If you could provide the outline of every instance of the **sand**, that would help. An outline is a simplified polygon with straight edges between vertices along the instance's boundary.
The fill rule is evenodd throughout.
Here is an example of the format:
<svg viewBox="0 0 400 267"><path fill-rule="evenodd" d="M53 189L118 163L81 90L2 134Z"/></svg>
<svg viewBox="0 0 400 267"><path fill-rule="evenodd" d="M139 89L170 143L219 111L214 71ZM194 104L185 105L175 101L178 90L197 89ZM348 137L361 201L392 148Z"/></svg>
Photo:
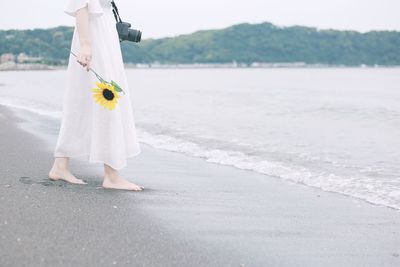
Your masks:
<svg viewBox="0 0 400 267"><path fill-rule="evenodd" d="M154 149L144 144L142 154L129 160L129 166L121 172L122 176L145 187L144 191L134 192L101 189L102 167L100 163L90 164L81 159L72 159L71 169L75 175L88 181L89 185L70 185L61 181L53 182L46 178L53 160L52 149L56 139L56 132L46 131L46 120L25 121L15 116L14 111L0 105L0 266L347 266L400 266L400 212L390 208L375 205L339 194L288 182L277 178L206 162L201 159Z"/></svg>

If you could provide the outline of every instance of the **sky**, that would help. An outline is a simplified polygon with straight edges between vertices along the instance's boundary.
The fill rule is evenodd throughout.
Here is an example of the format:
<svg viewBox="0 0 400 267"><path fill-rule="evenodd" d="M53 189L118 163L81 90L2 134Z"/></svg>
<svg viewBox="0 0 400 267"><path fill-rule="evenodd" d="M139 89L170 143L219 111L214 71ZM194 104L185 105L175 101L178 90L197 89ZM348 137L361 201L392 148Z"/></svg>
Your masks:
<svg viewBox="0 0 400 267"><path fill-rule="evenodd" d="M400 31L400 0L115 0L119 8L122 19L131 23L133 27L143 32L142 39L151 38L170 37L206 29L218 29L245 22L252 23L270 22L279 26L286 26L299 25L315 27L321 29L355 30L363 32L374 30L395 30ZM0 29L20 29L47 28L62 25L74 25L74 18L65 14L63 10L68 0L44 0L24 1L6 1L1 4L4 8L0 20Z"/></svg>

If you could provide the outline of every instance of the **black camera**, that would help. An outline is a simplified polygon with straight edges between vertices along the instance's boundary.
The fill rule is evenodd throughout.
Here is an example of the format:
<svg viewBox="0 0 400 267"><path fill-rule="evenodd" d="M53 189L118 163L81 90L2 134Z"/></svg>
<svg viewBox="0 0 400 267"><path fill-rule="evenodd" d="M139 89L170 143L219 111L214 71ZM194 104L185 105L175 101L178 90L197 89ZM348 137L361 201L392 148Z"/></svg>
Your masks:
<svg viewBox="0 0 400 267"><path fill-rule="evenodd" d="M138 30L134 29L131 29L131 24L126 22L123 22L120 17L118 9L114 1L112 0L111 2L113 10L112 10L117 23L116 22L116 26L119 37L120 42L124 41L125 40L133 42L140 42L141 40L142 32Z"/></svg>
<svg viewBox="0 0 400 267"><path fill-rule="evenodd" d="M122 21L116 23L117 30L119 37L120 41L124 41L125 40L133 42L140 42L142 33L141 31L135 29L131 29L131 24L126 22L122 22Z"/></svg>

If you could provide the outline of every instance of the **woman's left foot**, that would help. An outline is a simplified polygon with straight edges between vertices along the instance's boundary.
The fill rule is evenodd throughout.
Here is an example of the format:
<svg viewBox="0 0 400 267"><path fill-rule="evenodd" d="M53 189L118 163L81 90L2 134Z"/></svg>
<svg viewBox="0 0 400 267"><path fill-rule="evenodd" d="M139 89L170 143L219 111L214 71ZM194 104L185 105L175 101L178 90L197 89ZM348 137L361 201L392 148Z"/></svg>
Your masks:
<svg viewBox="0 0 400 267"><path fill-rule="evenodd" d="M50 171L48 175L49 179L53 181L62 180L63 180L66 182L73 184L88 184L84 180L76 178L68 169L62 169L54 167L50 170Z"/></svg>

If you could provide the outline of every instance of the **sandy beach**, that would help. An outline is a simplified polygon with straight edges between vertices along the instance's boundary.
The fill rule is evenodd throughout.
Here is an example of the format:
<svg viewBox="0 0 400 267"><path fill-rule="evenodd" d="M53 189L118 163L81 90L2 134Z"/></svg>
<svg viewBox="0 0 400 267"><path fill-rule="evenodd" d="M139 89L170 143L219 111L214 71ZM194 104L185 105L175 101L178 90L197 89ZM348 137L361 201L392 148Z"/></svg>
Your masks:
<svg viewBox="0 0 400 267"><path fill-rule="evenodd" d="M142 155L129 159L129 167L122 171L123 176L145 187L144 192L126 192L101 189L102 164L92 164L73 158L71 168L75 175L88 181L88 185L69 185L62 182L53 182L47 179L47 174L52 162L52 148L56 139L55 132L46 132L46 120L25 121L15 115L13 110L0 106L0 266L347 266L400 266L400 211L335 193L332 193L252 172L205 162L201 159L156 149L143 145Z"/></svg>

